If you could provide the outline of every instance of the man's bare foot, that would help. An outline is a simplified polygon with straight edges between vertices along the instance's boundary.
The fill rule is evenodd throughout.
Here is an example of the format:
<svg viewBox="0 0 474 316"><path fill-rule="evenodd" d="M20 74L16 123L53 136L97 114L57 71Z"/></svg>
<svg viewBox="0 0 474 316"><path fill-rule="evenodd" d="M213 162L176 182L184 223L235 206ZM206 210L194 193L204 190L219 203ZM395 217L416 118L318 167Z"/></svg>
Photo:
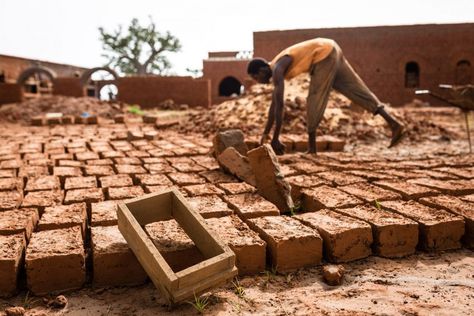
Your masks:
<svg viewBox="0 0 474 316"><path fill-rule="evenodd" d="M399 144L403 137L405 133L405 129L403 125L399 124L397 124L397 126L393 129L392 130L392 138L389 146L387 147L390 148L391 148Z"/></svg>

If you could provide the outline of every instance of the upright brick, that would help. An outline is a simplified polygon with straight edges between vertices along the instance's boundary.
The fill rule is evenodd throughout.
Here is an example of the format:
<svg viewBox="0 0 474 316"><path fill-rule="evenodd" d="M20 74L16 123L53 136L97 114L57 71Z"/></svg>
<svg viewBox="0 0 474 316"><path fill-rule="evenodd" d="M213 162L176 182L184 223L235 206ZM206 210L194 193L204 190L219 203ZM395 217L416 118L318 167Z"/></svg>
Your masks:
<svg viewBox="0 0 474 316"><path fill-rule="evenodd" d="M0 235L0 297L7 297L15 294L17 290L18 280L19 273L22 265L22 259L26 244L24 234L15 234L6 236Z"/></svg>
<svg viewBox="0 0 474 316"><path fill-rule="evenodd" d="M244 220L252 218L267 216L273 216L280 215L278 208L272 203L268 201L259 195L254 193L244 193L236 195L228 196L224 196L223 198L236 213L240 218Z"/></svg>
<svg viewBox="0 0 474 316"><path fill-rule="evenodd" d="M229 130L217 133L213 139L214 152L216 157L220 155L226 148L230 147L234 147L241 155L246 156L247 154L248 148L244 140L244 135L242 131L237 129L232 129L234 130Z"/></svg>
<svg viewBox="0 0 474 316"><path fill-rule="evenodd" d="M247 157L242 155L233 147L227 147L217 158L218 162L221 168L228 173L231 174L253 186L256 186L256 180L249 162Z"/></svg>

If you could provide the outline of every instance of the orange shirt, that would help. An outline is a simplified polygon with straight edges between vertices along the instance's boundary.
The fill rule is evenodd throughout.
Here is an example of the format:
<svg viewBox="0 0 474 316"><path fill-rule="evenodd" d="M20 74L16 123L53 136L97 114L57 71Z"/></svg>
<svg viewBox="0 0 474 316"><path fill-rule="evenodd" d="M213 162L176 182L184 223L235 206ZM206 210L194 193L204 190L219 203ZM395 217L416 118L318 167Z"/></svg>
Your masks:
<svg viewBox="0 0 474 316"><path fill-rule="evenodd" d="M285 79L290 79L304 72L309 72L312 65L326 58L331 52L334 47L335 43L333 40L324 38L315 38L315 39L304 41L296 44L287 48L278 54L270 63L271 68L274 69L275 65L280 58L286 55L290 56L293 59L285 74Z"/></svg>

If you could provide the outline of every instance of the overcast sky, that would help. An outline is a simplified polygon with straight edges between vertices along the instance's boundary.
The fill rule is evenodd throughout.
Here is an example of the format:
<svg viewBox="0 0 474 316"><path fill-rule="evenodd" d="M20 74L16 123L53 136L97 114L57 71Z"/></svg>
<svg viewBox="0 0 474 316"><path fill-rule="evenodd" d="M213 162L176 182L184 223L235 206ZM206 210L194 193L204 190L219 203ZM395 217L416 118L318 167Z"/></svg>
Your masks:
<svg viewBox="0 0 474 316"><path fill-rule="evenodd" d="M161 1L157 0L79 0L0 0L0 54L12 55L89 67L99 66L105 63L99 38L98 26L102 26L108 30L113 30L120 24L127 25L135 16L145 25L148 21L148 16L152 16L161 32L168 30L180 39L183 47L182 51L171 58L174 71L178 74L186 74L185 68L202 68L202 59L206 58L208 51L227 51L252 50L252 32L257 31L310 28L410 24L474 22L474 0L341 0L337 1L297 0L284 1L278 0L242 0L238 1L182 0Z"/></svg>

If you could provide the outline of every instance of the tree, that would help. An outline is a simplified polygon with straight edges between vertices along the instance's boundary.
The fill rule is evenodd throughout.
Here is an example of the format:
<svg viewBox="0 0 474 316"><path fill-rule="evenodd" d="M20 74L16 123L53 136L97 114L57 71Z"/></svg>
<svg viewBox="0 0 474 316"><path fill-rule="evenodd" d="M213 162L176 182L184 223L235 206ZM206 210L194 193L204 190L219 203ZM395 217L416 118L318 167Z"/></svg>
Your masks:
<svg viewBox="0 0 474 316"><path fill-rule="evenodd" d="M109 53L103 54L109 61L107 65L116 69L125 74L136 74L140 75L153 74L163 74L171 68L171 64L165 54L169 52L178 52L182 48L178 38L174 37L168 30L165 35L157 31L155 23L150 16L150 24L146 27L141 26L136 18L132 20L126 32L122 33L123 30L121 25L111 33L106 32L103 27L99 27L100 35L100 39L103 44L103 49Z"/></svg>

